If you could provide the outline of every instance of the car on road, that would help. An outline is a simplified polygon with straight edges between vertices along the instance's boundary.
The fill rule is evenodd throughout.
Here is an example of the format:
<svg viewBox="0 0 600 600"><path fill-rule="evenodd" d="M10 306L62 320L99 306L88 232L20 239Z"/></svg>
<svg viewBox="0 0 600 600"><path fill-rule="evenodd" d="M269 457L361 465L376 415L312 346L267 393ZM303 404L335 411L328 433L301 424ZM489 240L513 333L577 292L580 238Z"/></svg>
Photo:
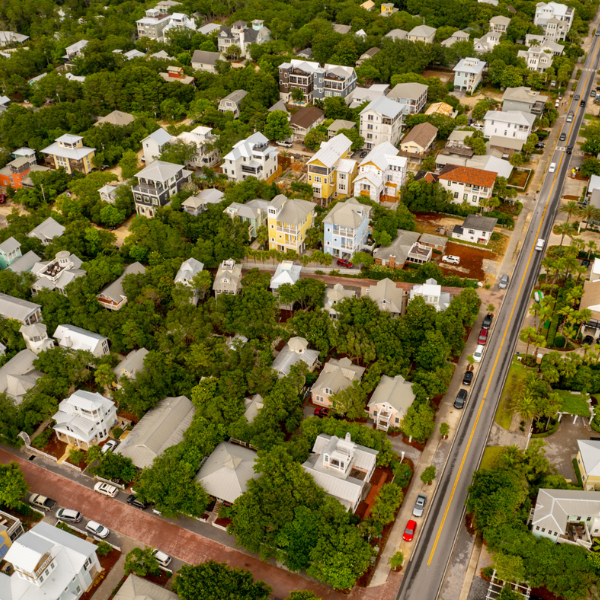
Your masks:
<svg viewBox="0 0 600 600"><path fill-rule="evenodd" d="M114 498L117 496L119 491L117 487L104 482L97 482L94 487L94 491L107 496Z"/></svg>
<svg viewBox="0 0 600 600"><path fill-rule="evenodd" d="M565 141L566 139L566 133L561 133L559 137L559 141Z"/></svg>
<svg viewBox="0 0 600 600"><path fill-rule="evenodd" d="M424 494L419 494L416 501L412 512L413 516L417 517L421 517L423 515L427 500L427 496Z"/></svg>
<svg viewBox="0 0 600 600"><path fill-rule="evenodd" d="M574 114L573 112L569 112L567 116L566 122L569 123L573 122Z"/></svg>
<svg viewBox="0 0 600 600"><path fill-rule="evenodd" d="M446 255L442 257L442 262L450 264L459 265L460 263L460 257L452 255Z"/></svg>
<svg viewBox="0 0 600 600"><path fill-rule="evenodd" d="M330 411L328 408L324 407L316 407L314 411L314 415L320 418L322 418L330 416Z"/></svg>
<svg viewBox="0 0 600 600"><path fill-rule="evenodd" d="M589 268L591 263L591 261L586 259L582 261L581 265L584 267Z"/></svg>
<svg viewBox="0 0 600 600"><path fill-rule="evenodd" d="M487 341L488 337L489 330L487 329L482 328L479 335L478 340L478 344L483 345L485 345Z"/></svg>
<svg viewBox="0 0 600 600"><path fill-rule="evenodd" d="M337 261L337 265L343 267L347 268L351 268L353 267L353 263L347 260L343 259L338 259Z"/></svg>
<svg viewBox="0 0 600 600"><path fill-rule="evenodd" d="M580 99L580 95L579 94L575 94L574 96L574 100L577 101Z"/></svg>
<svg viewBox="0 0 600 600"><path fill-rule="evenodd" d="M573 147L571 146L567 146L566 148L566 152L567 154L571 154L573 149Z"/></svg>
<svg viewBox="0 0 600 600"><path fill-rule="evenodd" d="M34 493L30 495L28 500L30 504L45 511L52 510L57 502L40 494Z"/></svg>
<svg viewBox="0 0 600 600"><path fill-rule="evenodd" d="M409 541L409 542L413 540L417 524L415 520L410 519L408 522L403 534L403 540L405 541Z"/></svg>
<svg viewBox="0 0 600 600"><path fill-rule="evenodd" d="M463 409L466 402L468 394L467 390L463 389L460 389L454 402L454 408L459 409Z"/></svg>
<svg viewBox="0 0 600 600"><path fill-rule="evenodd" d="M472 355L475 362L481 362L485 350L485 346L482 345L478 345Z"/></svg>
<svg viewBox="0 0 600 600"><path fill-rule="evenodd" d="M503 274L499 282L499 288L501 289L505 289L508 287L509 279L509 275L507 274Z"/></svg>
<svg viewBox="0 0 600 600"><path fill-rule="evenodd" d="M586 100L581 100L580 105L580 107L584 107L586 104Z"/></svg>
<svg viewBox="0 0 600 600"><path fill-rule="evenodd" d="M70 509L60 508L55 514L56 518L63 521L67 521L77 523L81 521L83 517L82 514L77 511Z"/></svg>
<svg viewBox="0 0 600 600"><path fill-rule="evenodd" d="M472 382L474 375L473 371L466 371L464 375L462 383L465 385L470 386Z"/></svg>
<svg viewBox="0 0 600 600"><path fill-rule="evenodd" d="M110 450L114 452L115 449L118 445L118 441L117 441L113 439L109 439L102 447L102 453L105 453Z"/></svg>
<svg viewBox="0 0 600 600"><path fill-rule="evenodd" d="M160 566L166 567L171 563L172 559L172 557L160 551L155 549L153 552L153 554Z"/></svg>
<svg viewBox="0 0 600 600"><path fill-rule="evenodd" d="M546 241L541 238L539 238L536 243L535 250L538 251L542 251L544 248L545 242Z"/></svg>
<svg viewBox="0 0 600 600"><path fill-rule="evenodd" d="M482 323L482 328L485 329L490 329L493 319L493 314L489 313L490 314L486 314Z"/></svg>
<svg viewBox="0 0 600 600"><path fill-rule="evenodd" d="M110 534L110 530L104 526L97 522L93 521L89 521L85 527L86 531L99 538L104 539Z"/></svg>
<svg viewBox="0 0 600 600"><path fill-rule="evenodd" d="M556 163L551 163L548 170L549 173L554 173L556 169Z"/></svg>
<svg viewBox="0 0 600 600"><path fill-rule="evenodd" d="M593 336L589 335L587 335L583 338L582 343L582 345L593 345L594 341L594 340Z"/></svg>
<svg viewBox="0 0 600 600"><path fill-rule="evenodd" d="M127 497L126 502L132 506L141 510L145 510L149 505L143 502L140 499L139 500L135 494L132 494Z"/></svg>

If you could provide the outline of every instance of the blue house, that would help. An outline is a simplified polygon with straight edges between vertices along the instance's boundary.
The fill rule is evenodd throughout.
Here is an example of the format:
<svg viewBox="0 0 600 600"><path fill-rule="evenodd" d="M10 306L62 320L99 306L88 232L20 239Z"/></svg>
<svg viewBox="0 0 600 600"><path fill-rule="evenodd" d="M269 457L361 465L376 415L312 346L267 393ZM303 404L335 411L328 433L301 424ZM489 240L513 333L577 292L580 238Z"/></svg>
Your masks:
<svg viewBox="0 0 600 600"><path fill-rule="evenodd" d="M18 258L22 256L20 243L13 237L11 237L0 244L0 269L5 269L10 265Z"/></svg>
<svg viewBox="0 0 600 600"><path fill-rule="evenodd" d="M338 202L324 219L324 251L336 258L350 259L355 252L361 251L362 247L367 244L368 228L372 207L361 203L355 198L351 198L343 202Z"/></svg>

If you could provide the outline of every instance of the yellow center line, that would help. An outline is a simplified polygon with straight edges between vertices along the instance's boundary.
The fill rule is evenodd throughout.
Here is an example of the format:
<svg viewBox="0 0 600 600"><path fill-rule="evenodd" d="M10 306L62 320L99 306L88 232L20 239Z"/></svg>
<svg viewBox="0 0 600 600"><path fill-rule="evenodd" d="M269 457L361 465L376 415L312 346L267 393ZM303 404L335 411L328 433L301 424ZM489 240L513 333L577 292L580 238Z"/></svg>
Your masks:
<svg viewBox="0 0 600 600"><path fill-rule="evenodd" d="M507 327L504 332L498 352L492 368L488 383L485 389L465 451L459 467L451 493L444 512L443 517L426 566L430 566L440 537L463 469L480 417L489 389L493 379L509 328ZM536 238L539 236L550 201L552 194L561 165L565 156L564 152L559 160L548 196L536 234ZM517 297L519 297L529 269L530 263L534 253L534 246L532 246L526 265L526 267L517 292ZM577 107L574 112L574 118L568 133L567 140L571 135L577 113L581 107ZM511 324L517 304L515 303L512 308L508 323ZM587 75L585 80L584 89L586 89L591 71ZM591 65L594 63L598 48L595 49Z"/></svg>

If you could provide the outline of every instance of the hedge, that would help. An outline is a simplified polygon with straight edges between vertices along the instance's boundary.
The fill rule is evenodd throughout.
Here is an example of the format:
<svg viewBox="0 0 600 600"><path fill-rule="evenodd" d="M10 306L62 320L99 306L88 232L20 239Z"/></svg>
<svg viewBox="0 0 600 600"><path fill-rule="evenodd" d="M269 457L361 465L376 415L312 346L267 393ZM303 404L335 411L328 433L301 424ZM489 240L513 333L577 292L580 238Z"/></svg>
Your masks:
<svg viewBox="0 0 600 600"><path fill-rule="evenodd" d="M573 457L572 461L575 473L577 478L578 484L582 489L583 487L583 482L579 467L577 463L577 459Z"/></svg>

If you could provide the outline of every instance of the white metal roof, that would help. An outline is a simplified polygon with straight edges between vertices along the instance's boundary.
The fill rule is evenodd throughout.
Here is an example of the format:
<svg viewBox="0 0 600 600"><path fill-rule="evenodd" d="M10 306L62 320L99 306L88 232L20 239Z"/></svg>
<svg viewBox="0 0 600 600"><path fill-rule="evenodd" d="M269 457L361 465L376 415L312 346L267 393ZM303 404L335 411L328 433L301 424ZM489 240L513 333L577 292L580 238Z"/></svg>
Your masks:
<svg viewBox="0 0 600 600"><path fill-rule="evenodd" d="M385 96L382 96L375 100L362 110L360 114L366 113L372 111L382 114L384 116L392 119L397 117L397 115L403 111L402 105ZM422 87L427 88L427 85Z"/></svg>
<svg viewBox="0 0 600 600"><path fill-rule="evenodd" d="M328 168L332 168L344 153L348 152L350 150L352 143L344 134L339 134L327 141L322 142L321 146L318 152L311 158L309 162L319 161Z"/></svg>

